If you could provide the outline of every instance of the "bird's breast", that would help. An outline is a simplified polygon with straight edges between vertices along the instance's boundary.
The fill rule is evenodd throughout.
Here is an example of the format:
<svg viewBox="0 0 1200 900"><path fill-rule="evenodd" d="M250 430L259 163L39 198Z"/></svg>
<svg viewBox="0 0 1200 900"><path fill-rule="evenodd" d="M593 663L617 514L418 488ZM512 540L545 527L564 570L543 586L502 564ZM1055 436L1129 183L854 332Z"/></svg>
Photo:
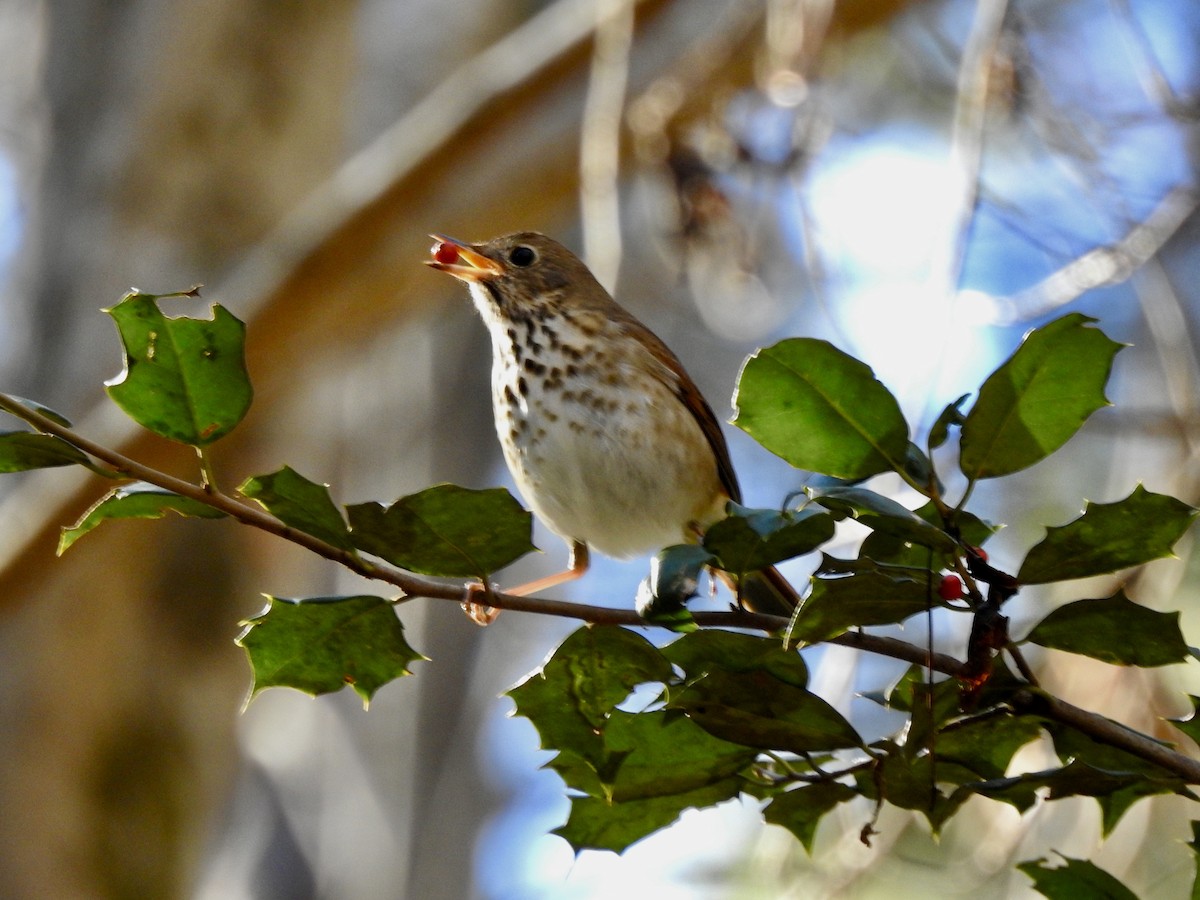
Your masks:
<svg viewBox="0 0 1200 900"><path fill-rule="evenodd" d="M509 468L528 505L552 530L570 540L582 540L608 556L629 557L688 539L694 522L704 526L720 515L725 500L712 451L693 414L658 374L648 353L643 361L636 353L604 350L606 336L561 323L508 323L498 334L494 329L493 396L497 430Z"/></svg>

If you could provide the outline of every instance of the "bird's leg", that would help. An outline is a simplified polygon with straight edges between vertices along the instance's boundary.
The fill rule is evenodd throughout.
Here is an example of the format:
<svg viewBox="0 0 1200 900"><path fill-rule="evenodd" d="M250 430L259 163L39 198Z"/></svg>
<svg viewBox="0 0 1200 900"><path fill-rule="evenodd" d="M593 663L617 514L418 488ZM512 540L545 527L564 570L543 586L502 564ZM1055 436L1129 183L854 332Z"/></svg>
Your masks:
<svg viewBox="0 0 1200 900"><path fill-rule="evenodd" d="M573 541L569 550L568 568L557 573L549 575L510 589L506 589L505 593L521 596L528 596L579 578L585 573L589 566L589 552L587 544L581 541Z"/></svg>
<svg viewBox="0 0 1200 900"><path fill-rule="evenodd" d="M568 569L535 580L504 591L515 596L528 596L581 577L589 567L589 553L587 544L581 541L573 541L569 550ZM482 584L474 584L467 587L472 597L461 604L464 611L472 621L481 626L490 625L498 616L500 611L486 603L486 598L491 592L490 586ZM484 602L476 601L473 596L484 593Z"/></svg>

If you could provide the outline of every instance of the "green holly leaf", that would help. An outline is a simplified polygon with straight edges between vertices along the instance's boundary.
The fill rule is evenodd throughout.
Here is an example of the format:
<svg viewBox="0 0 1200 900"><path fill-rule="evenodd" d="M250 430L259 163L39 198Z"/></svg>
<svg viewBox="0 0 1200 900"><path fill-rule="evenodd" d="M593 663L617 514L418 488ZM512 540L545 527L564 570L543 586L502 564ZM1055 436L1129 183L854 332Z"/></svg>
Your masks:
<svg viewBox="0 0 1200 900"><path fill-rule="evenodd" d="M803 659L795 648L785 649L778 639L715 629L705 629L681 638L663 648L662 653L666 659L683 670L685 684L710 673L722 671L736 673L765 672L772 678L799 689L807 688L808 672Z"/></svg>
<svg viewBox="0 0 1200 900"><path fill-rule="evenodd" d="M1167 665L1184 661L1191 655L1179 627L1180 612L1157 612L1129 600L1122 590L1113 596L1103 599L1090 599L1071 602L1051 612L1036 625L1025 640L1041 646L1089 656L1111 664L1147 667Z"/></svg>
<svg viewBox="0 0 1200 900"><path fill-rule="evenodd" d="M1041 736L1041 726L1031 718L988 713L951 723L939 731L936 740L936 753L939 760L963 766L983 778L1002 778L1017 750Z"/></svg>
<svg viewBox="0 0 1200 900"><path fill-rule="evenodd" d="M963 394L950 404L945 407L931 428L928 439L928 447L932 450L942 446L948 438L950 426L961 427L966 419L960 409L969 397L969 394Z"/></svg>
<svg viewBox="0 0 1200 900"><path fill-rule="evenodd" d="M765 820L770 824L779 825L791 831L802 844L807 852L811 854L817 826L821 818L840 804L858 796L858 792L850 786L837 782L822 782L778 794L764 810Z"/></svg>
<svg viewBox="0 0 1200 900"><path fill-rule="evenodd" d="M12 395L8 395L10 399L32 411L39 413L57 424L67 428L72 427L72 423L68 418L54 410L36 401Z"/></svg>
<svg viewBox="0 0 1200 900"><path fill-rule="evenodd" d="M823 340L795 337L756 352L744 363L734 398L736 413L733 422L754 437L759 443L797 468L851 480L862 479L886 470L904 471L908 446L908 427L895 398L876 378L869 367Z"/></svg>
<svg viewBox="0 0 1200 900"><path fill-rule="evenodd" d="M944 553L952 551L958 546L952 537L925 518L890 498L868 489L854 486L836 486L813 493L815 502L832 510L838 510L854 517L862 524L874 531L882 532L907 543L918 544Z"/></svg>
<svg viewBox="0 0 1200 900"><path fill-rule="evenodd" d="M191 498L182 496L153 485L142 483L135 483L114 488L85 512L73 526L62 530L57 552L60 557L81 537L106 520L134 518L145 519L159 519L172 511L184 516L213 519L224 517L225 513Z"/></svg>
<svg viewBox="0 0 1200 900"><path fill-rule="evenodd" d="M1192 713L1187 719L1166 719L1195 742L1200 744L1200 697L1193 695L1188 695L1193 707Z"/></svg>
<svg viewBox="0 0 1200 900"><path fill-rule="evenodd" d="M882 530L874 530L864 538L859 551L860 558L868 558L877 562L898 566L917 567L935 571L948 567L948 561L958 549L957 545L952 552L931 552L931 548L906 539L902 536L902 529L894 529L895 534ZM954 524L962 544L981 547L999 528L966 511L956 511ZM932 501L911 512L944 534L939 513Z"/></svg>
<svg viewBox="0 0 1200 900"><path fill-rule="evenodd" d="M871 746L884 752L873 770L856 772L855 777L859 792L866 797L883 800L897 807L921 812L929 822L935 834L970 796L956 790L948 796L937 786L941 784L959 784L971 780L973 773L952 763L942 761L928 754L908 755L889 741L882 741Z"/></svg>
<svg viewBox="0 0 1200 900"><path fill-rule="evenodd" d="M1063 526L1048 528L1046 537L1030 551L1021 566L1017 578L1024 584L1034 584L1082 578L1104 574L1172 555L1172 548L1191 524L1198 511L1170 496L1148 492L1139 484L1127 498L1110 504L1087 504L1082 516Z"/></svg>
<svg viewBox="0 0 1200 900"><path fill-rule="evenodd" d="M634 632L614 626L585 626L572 633L554 652L544 665L506 693L516 704L516 713L530 720L540 735L543 748L571 754L605 779L610 777L603 732L613 711L637 685L648 682L666 682L674 676L670 664L650 642ZM586 782L567 782L571 786L586 791Z"/></svg>
<svg viewBox="0 0 1200 900"><path fill-rule="evenodd" d="M719 559L721 568L740 577L745 574L809 552L832 538L836 524L828 514L811 507L798 510L752 509L730 502L728 516L712 525L704 535L703 547Z"/></svg>
<svg viewBox="0 0 1200 900"><path fill-rule="evenodd" d="M0 473L10 473L35 469L73 465L82 465L89 468L94 468L90 459L81 451L71 444L55 436L24 431L12 432L0 432Z"/></svg>
<svg viewBox="0 0 1200 900"><path fill-rule="evenodd" d="M639 615L648 622L682 633L694 632L698 627L685 604L697 594L701 575L705 568L717 562L711 553L700 547L688 543L665 548L652 559L648 576L639 585L635 600L635 607Z"/></svg>
<svg viewBox="0 0 1200 900"><path fill-rule="evenodd" d="M365 709L379 688L397 678L411 674L410 664L425 658L407 643L402 624L388 600L373 596L311 598L303 600L268 597L268 607L259 615L246 621L237 642L247 653L254 675L253 695L271 686L289 687L314 695L335 692L348 685L362 698Z"/></svg>
<svg viewBox="0 0 1200 900"><path fill-rule="evenodd" d="M684 809L708 807L735 796L743 782L741 778L731 778L684 793L613 803L608 800L589 796L573 798L567 823L552 832L566 839L577 853L585 848L621 852L634 842L672 823Z"/></svg>
<svg viewBox="0 0 1200 900"><path fill-rule="evenodd" d="M1051 900L1137 900L1137 895L1113 876L1086 860L1069 858L1058 854L1066 862L1063 866L1052 868L1044 857L1037 860L1018 864L1017 868L1030 878L1036 891Z"/></svg>
<svg viewBox="0 0 1200 900"><path fill-rule="evenodd" d="M870 560L862 560L855 574L812 578L812 591L805 600L791 633L795 638L812 643L827 639L855 627L898 623L917 613L923 612L935 601L927 582L929 577L919 578L914 571L881 566ZM826 569L831 560L827 557L821 568Z"/></svg>
<svg viewBox="0 0 1200 900"><path fill-rule="evenodd" d="M670 698L669 707L683 710L707 732L728 741L762 749L801 753L863 746L862 740L849 722L819 696L775 677L767 670L742 671L714 670L690 682Z"/></svg>
<svg viewBox="0 0 1200 900"><path fill-rule="evenodd" d="M205 446L228 434L241 420L251 404L252 392L244 361L245 325L219 305L213 304L211 320L164 316L156 301L181 294L153 295L133 291L107 311L116 323L124 346L125 368L121 375L106 384L110 397L136 422L159 435L188 445Z"/></svg>
<svg viewBox="0 0 1200 900"><path fill-rule="evenodd" d="M240 493L256 501L277 518L294 529L307 533L343 550L353 551L354 547L349 530L339 510L330 497L328 486L314 483L300 475L287 465L273 473L249 478L239 489Z"/></svg>
<svg viewBox="0 0 1200 900"><path fill-rule="evenodd" d="M532 517L505 489L472 490L443 483L400 499L387 508L374 501L347 507L352 539L356 547L411 571L434 576L487 578L490 574L537 548L531 542Z"/></svg>
<svg viewBox="0 0 1200 900"><path fill-rule="evenodd" d="M1035 464L1062 446L1094 411L1108 404L1104 391L1115 355L1122 346L1088 324L1097 320L1074 312L1031 332L1012 356L985 381L974 404L963 423L960 442L960 467L969 480L1006 475Z"/></svg>

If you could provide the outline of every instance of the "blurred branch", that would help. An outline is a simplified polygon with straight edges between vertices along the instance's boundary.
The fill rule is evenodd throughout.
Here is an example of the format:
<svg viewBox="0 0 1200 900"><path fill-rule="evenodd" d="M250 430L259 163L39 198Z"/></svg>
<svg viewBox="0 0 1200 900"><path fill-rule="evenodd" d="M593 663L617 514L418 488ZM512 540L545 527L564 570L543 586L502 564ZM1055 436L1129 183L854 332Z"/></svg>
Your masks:
<svg viewBox="0 0 1200 900"><path fill-rule="evenodd" d="M1145 219L1137 224L1122 238L1114 244L1094 248L1069 262L1033 286L1017 293L995 300L996 312L993 321L997 324L1011 324L1045 315L1057 308L1073 301L1086 292L1095 288L1124 281L1156 254L1196 210L1200 197L1194 187L1189 185L1172 188Z"/></svg>
<svg viewBox="0 0 1200 900"><path fill-rule="evenodd" d="M123 474L147 482L218 509L246 525L274 534L339 564L364 577L384 582L404 591L404 599L418 597L466 602L478 599L468 586L433 581L387 565L365 561L356 553L340 549L305 532L292 528L259 508L209 487L176 478L100 445L6 395L0 393L0 408L31 424L43 433L56 435ZM1192 783L1200 784L1200 762L1107 718L1094 714L1040 691L1030 690L1017 695L1016 712L1036 714L1071 726L1101 742L1119 748L1159 765ZM497 591L488 593L487 603L496 608L578 619L589 623L644 627L649 624L634 610L507 594ZM920 665L959 679L967 674L967 666L954 657L891 638L855 631L829 638L829 642ZM777 634L789 626L786 617L763 615L736 608L726 612L695 612L694 619L700 626L755 629Z"/></svg>
<svg viewBox="0 0 1200 900"><path fill-rule="evenodd" d="M1008 8L1008 0L978 0L974 19L963 52L959 70L952 130L948 179L951 185L947 192L955 206L948 218L943 260L934 262L931 270L933 278L942 281L936 296L951 297L959 284L969 236L978 205L980 172L983 150L985 128L993 75L997 68L997 56Z"/></svg>
<svg viewBox="0 0 1200 900"><path fill-rule="evenodd" d="M1198 112L1195 101L1183 101L1177 94L1167 78L1147 33L1127 0L1110 0L1119 19L1125 24L1121 31L1129 46L1133 60L1148 96L1152 98L1169 114L1185 121L1195 121Z"/></svg>
<svg viewBox="0 0 1200 900"><path fill-rule="evenodd" d="M621 128L633 35L633 4L628 0L598 0L596 7L597 22L589 84L583 112L580 155L581 213L585 254L589 266L600 282L611 291L616 285L622 249L618 186Z"/></svg>

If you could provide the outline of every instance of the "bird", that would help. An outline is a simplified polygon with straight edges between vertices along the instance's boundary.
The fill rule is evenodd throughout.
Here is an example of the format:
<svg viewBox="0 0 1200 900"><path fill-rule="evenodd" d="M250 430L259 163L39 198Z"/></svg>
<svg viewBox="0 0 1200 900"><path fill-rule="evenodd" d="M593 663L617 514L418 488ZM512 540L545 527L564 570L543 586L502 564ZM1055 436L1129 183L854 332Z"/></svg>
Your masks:
<svg viewBox="0 0 1200 900"><path fill-rule="evenodd" d="M718 419L679 359L658 336L614 300L583 262L560 242L529 230L473 244L435 233L428 265L465 283L490 336L492 348L491 388L495 425L505 460L519 491L532 512L571 548L565 570L507 590L520 596L538 593L582 576L589 566L589 548L616 559L627 559L700 539L707 528L724 516L729 501L741 503L741 491ZM758 612L789 616L799 602L795 589L772 567L743 577L738 585L725 576L746 607ZM483 625L496 614L483 603L467 612Z"/></svg>

